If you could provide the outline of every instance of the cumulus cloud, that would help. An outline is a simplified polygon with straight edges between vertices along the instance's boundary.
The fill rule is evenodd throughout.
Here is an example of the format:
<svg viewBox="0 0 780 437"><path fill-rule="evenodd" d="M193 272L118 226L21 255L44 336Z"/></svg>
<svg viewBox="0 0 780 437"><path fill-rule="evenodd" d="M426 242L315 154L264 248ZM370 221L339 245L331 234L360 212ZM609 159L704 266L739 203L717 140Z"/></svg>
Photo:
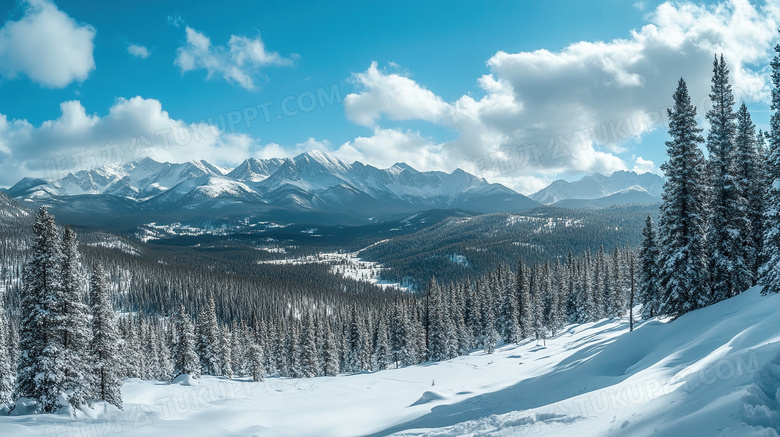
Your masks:
<svg viewBox="0 0 780 437"><path fill-rule="evenodd" d="M127 52L133 56L143 59L147 58L150 54L148 48L142 45L136 44L130 44L127 49Z"/></svg>
<svg viewBox="0 0 780 437"><path fill-rule="evenodd" d="M84 81L95 68L93 54L95 30L91 25L78 23L55 5L47 0L24 0L24 15L17 21L7 21L0 30L0 75L12 79L21 74L46 87L55 88L63 88L71 83Z"/></svg>
<svg viewBox="0 0 780 437"><path fill-rule="evenodd" d="M343 101L348 118L355 123L366 126L374 126L377 120L384 115L393 120L415 118L435 122L439 121L448 109L448 105L439 97L411 79L396 73L387 73L378 70L378 64L374 61L365 72L354 74L352 80L362 89L361 93L348 95Z"/></svg>
<svg viewBox="0 0 780 437"><path fill-rule="evenodd" d="M217 165L236 165L260 148L256 140L244 134L226 132L221 126L204 122L192 123L171 117L158 100L134 97L129 99L118 99L104 116L89 113L79 101L63 102L60 106L61 116L35 126L25 120L9 120L7 116L0 114L0 165L4 170L0 175L0 185L11 185L24 176L60 178L70 173L99 166L126 162L147 157L160 161L185 162L194 159L205 159Z"/></svg>
<svg viewBox="0 0 780 437"><path fill-rule="evenodd" d="M656 172L658 170L655 165L653 161L645 159L640 156L636 157L634 166L632 170L633 171L639 174L652 172Z"/></svg>
<svg viewBox="0 0 780 437"><path fill-rule="evenodd" d="M701 116L707 111L713 56L723 53L731 71L731 79L738 98L754 102L767 102L770 87L762 71L769 59L780 20L780 6L774 3L754 6L746 0L733 0L713 6L702 6L689 3L664 3L648 14L648 24L623 38L605 42L577 42L557 52L545 50L515 53L499 51L486 62L489 72L477 81L481 96L465 95L453 102L447 102L407 76L380 70L375 62L364 72L352 75L358 89L344 99L346 115L352 121L381 132L382 120L421 120L456 130L458 139L436 146L444 167L469 166L474 172L496 180L501 179L516 188L533 185L528 178L537 175L572 174L582 172L611 172L629 168L623 157L635 140L652 131L666 128L666 111L678 79L684 77ZM351 145L357 152L370 156L378 152L356 141ZM640 170L649 169L650 162L643 159L633 164ZM393 150L382 150L385 155L393 155Z"/></svg>
<svg viewBox="0 0 780 437"><path fill-rule="evenodd" d="M318 140L310 136L306 141L298 143L293 147L285 147L276 143L271 143L260 146L255 150L253 156L260 159L283 158L289 158L294 157L302 153L314 150L318 150L324 152L331 153L331 143L326 140Z"/></svg>
<svg viewBox="0 0 780 437"><path fill-rule="evenodd" d="M389 167L398 162L405 162L422 171L437 170L446 170L447 166L442 159L441 146L431 139L421 136L419 132L405 131L394 129L386 129L376 128L371 137L359 137L343 144L335 151L334 155L347 162L359 161L383 168Z"/></svg>
<svg viewBox="0 0 780 437"><path fill-rule="evenodd" d="M255 79L261 67L272 66L292 66L299 55L294 54L290 57L284 58L276 52L267 51L264 44L259 35L255 38L249 38L245 36L231 35L227 46L213 45L207 36L190 27L186 27L186 44L178 49L174 64L180 68L183 73L204 68L207 72L207 78L221 77L227 81L238 85L249 90L256 89Z"/></svg>

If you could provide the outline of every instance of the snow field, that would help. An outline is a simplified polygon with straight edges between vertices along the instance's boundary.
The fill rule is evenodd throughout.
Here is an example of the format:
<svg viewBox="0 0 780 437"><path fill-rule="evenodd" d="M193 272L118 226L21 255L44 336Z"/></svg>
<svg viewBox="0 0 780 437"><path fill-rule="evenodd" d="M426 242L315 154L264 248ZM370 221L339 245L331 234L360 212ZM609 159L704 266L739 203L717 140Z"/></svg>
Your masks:
<svg viewBox="0 0 780 437"><path fill-rule="evenodd" d="M271 377L260 383L211 377L168 384L134 379L126 380L123 387L124 411L100 405L72 419L65 413L50 415L0 416L0 436L155 436L166 435L211 436L355 436L359 435L502 436L623 436L774 435L780 424L777 397L780 366L776 360L780 346L780 295L763 297L756 287L736 297L685 315L671 323L654 320L637 324L635 332L629 332L626 318L569 326L545 345L531 341L500 347L491 355L478 352L451 360L377 372L305 379Z"/></svg>

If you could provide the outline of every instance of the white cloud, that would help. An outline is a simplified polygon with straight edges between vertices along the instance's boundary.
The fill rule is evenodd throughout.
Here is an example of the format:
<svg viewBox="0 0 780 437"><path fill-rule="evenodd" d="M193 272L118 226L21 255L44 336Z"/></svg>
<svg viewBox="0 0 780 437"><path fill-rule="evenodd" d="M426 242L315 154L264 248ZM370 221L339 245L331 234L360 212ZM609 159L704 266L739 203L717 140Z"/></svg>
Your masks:
<svg viewBox="0 0 780 437"><path fill-rule="evenodd" d="M398 162L405 162L417 169L422 171L437 170L446 170L448 166L442 161L441 146L430 139L422 137L418 132L376 128L371 137L359 137L343 144L332 154L347 162L359 161L383 168L387 168Z"/></svg>
<svg viewBox="0 0 780 437"><path fill-rule="evenodd" d="M68 173L103 165L130 161L148 156L160 161L183 162L195 159L205 159L217 165L234 166L253 154L260 148L254 139L244 134L228 133L213 125L205 123L190 123L171 117L157 100L136 97L129 99L118 99L105 116L89 114L79 101L62 102L60 117L34 126L25 120L8 120L7 116L0 114L0 165L4 170L0 176L0 185L11 185L24 176L60 178Z"/></svg>
<svg viewBox="0 0 780 437"><path fill-rule="evenodd" d="M603 42L577 42L556 53L546 50L516 53L498 52L486 62L490 72L477 80L481 97L467 94L453 102L447 102L407 76L378 69L375 62L364 72L353 75L358 90L344 99L346 116L357 124L369 126L376 132L382 132L382 120L421 120L452 129L458 133L458 138L431 150L439 155L435 160L428 156L417 158L422 162L439 161L447 168L470 165L474 171L516 187L533 185L551 176L588 172L608 173L629 168L624 159L633 142L656 129L665 130L665 109L673 103L671 97L679 77L684 77L701 116L707 111L712 61L715 54L723 53L731 71L731 77L738 99L766 102L769 96L767 78L762 70L768 62L780 19L780 5L773 2L755 7L746 0L732 0L716 6L700 6L688 3L664 3L648 14L649 24L631 32L627 38ZM371 156L373 143L356 141L350 144L356 150ZM392 157L394 144L407 144L386 142L382 154ZM642 159L634 164L641 170L649 169L650 161ZM410 165L422 165L412 158Z"/></svg>
<svg viewBox="0 0 780 437"><path fill-rule="evenodd" d="M92 26L78 23L48 0L25 0L24 5L24 15L17 21L7 21L0 30L0 75L12 79L21 74L44 86L52 88L63 88L71 83L84 81L95 68L93 54L95 30Z"/></svg>
<svg viewBox="0 0 780 437"><path fill-rule="evenodd" d="M645 159L640 156L636 157L634 166L632 170L633 171L639 174L653 172L657 172L658 170L655 165L653 161Z"/></svg>
<svg viewBox="0 0 780 437"><path fill-rule="evenodd" d="M144 59L148 57L150 54L149 50L145 46L137 44L130 44L127 49L128 53L136 57Z"/></svg>
<svg viewBox="0 0 780 437"><path fill-rule="evenodd" d="M289 158L294 157L302 153L313 150L319 150L324 152L331 153L330 149L331 143L326 140L317 140L311 136L305 141L298 143L293 147L285 147L276 143L270 143L257 148L253 156L260 159L281 158Z"/></svg>
<svg viewBox="0 0 780 437"><path fill-rule="evenodd" d="M348 118L355 123L366 126L374 126L377 119L384 115L394 120L414 118L435 122L439 121L448 109L448 105L439 97L407 77L394 73L387 74L383 71L379 72L377 62L372 62L367 71L353 75L353 80L362 91L357 94L349 94L343 101Z"/></svg>
<svg viewBox="0 0 780 437"><path fill-rule="evenodd" d="M283 57L276 52L267 51L264 44L259 35L255 39L244 36L231 35L227 46L212 45L211 41L206 35L186 26L186 44L178 49L174 64L180 68L182 73L200 69L206 69L208 78L221 77L230 83L234 83L248 90L256 89L255 79L261 67L270 66L292 66L299 55L293 55L288 58Z"/></svg>

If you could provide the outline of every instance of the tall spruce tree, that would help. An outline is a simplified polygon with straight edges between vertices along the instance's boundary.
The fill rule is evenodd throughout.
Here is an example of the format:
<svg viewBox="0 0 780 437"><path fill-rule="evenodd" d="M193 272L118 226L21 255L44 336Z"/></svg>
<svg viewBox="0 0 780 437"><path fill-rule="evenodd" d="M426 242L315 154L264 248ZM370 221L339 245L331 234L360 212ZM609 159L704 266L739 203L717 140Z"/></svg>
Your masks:
<svg viewBox="0 0 780 437"><path fill-rule="evenodd" d="M746 211L750 229L743 236L744 257L752 276L752 285L756 283L759 267L763 241L763 222L767 188L766 179L762 170L765 164L760 151L755 127L744 101L737 112L737 126L735 140L736 154L735 161L736 167L735 172L737 185L742 197L746 200Z"/></svg>
<svg viewBox="0 0 780 437"><path fill-rule="evenodd" d="M92 360L91 364L95 375L92 395L95 400L103 400L122 409L121 382L118 372L120 368L119 334L115 324L115 318L105 274L100 264L94 266L90 284L90 307L92 330L92 337L90 345Z"/></svg>
<svg viewBox="0 0 780 437"><path fill-rule="evenodd" d="M767 163L767 179L770 187L766 204L766 216L764 225L763 250L762 258L763 262L759 272L759 282L763 287L762 293L767 294L780 292L780 43L774 47L776 53L770 65L772 72L772 101L771 108L773 112L769 122L771 130Z"/></svg>
<svg viewBox="0 0 780 437"><path fill-rule="evenodd" d="M196 378L200 376L200 362L195 350L195 334L192 322L183 305L182 305L175 317L176 333L177 338L174 350L174 377L186 374Z"/></svg>
<svg viewBox="0 0 780 437"><path fill-rule="evenodd" d="M648 214L642 233L642 239L640 251L640 264L639 295L642 306L642 314L644 318L651 318L658 315L661 301L661 291L659 287L659 251L656 231L652 217Z"/></svg>
<svg viewBox="0 0 780 437"><path fill-rule="evenodd" d="M317 340L315 334L314 320L308 313L303 320L300 336L299 349L298 353L301 372L301 376L305 378L309 378L317 376L320 372L320 361L317 355Z"/></svg>
<svg viewBox="0 0 780 437"><path fill-rule="evenodd" d="M54 220L45 207L41 207L36 216L33 226L34 239L32 249L32 257L25 266L24 277L24 292L20 308L19 352L15 398L27 397L36 401L43 412L54 412L61 406L59 400L65 389L65 380L62 345L56 318L62 292L61 270L62 260L62 245Z"/></svg>
<svg viewBox="0 0 780 437"><path fill-rule="evenodd" d="M4 404L10 404L13 399L13 394L15 375L15 369L12 363L12 357L9 345L10 332L3 307L0 301L0 410L2 410Z"/></svg>
<svg viewBox="0 0 780 437"><path fill-rule="evenodd" d="M216 315L215 302L211 297L207 304L201 311L198 317L196 327L196 352L200 360L201 373L211 375L221 375L222 366L220 361L221 355L220 350L221 334Z"/></svg>
<svg viewBox="0 0 780 437"><path fill-rule="evenodd" d="M323 332L324 336L321 361L322 363L321 370L321 374L325 376L337 376L339 372L339 364L338 349L335 338L329 324L324 322L324 328Z"/></svg>
<svg viewBox="0 0 780 437"><path fill-rule="evenodd" d="M668 110L670 141L666 142L669 160L661 166L666 175L659 227L661 276L661 286L664 294L661 311L675 317L704 306L708 303L705 227L706 223L706 212L705 208L706 194L703 184L704 158L699 146L703 141L696 119L696 108L692 105L685 81L681 78L674 94L674 107Z"/></svg>
<svg viewBox="0 0 780 437"><path fill-rule="evenodd" d="M707 249L710 278L711 303L732 297L750 287L753 281L752 273L746 256L744 243L750 232L750 221L748 217L747 204L736 175L736 149L735 145L736 127L736 115L733 109L735 103L728 77L729 71L722 54L719 59L715 57L710 98L713 105L706 115L710 125L707 141L711 187L711 196L708 211L709 215L707 237Z"/></svg>
<svg viewBox="0 0 780 437"><path fill-rule="evenodd" d="M93 374L87 370L91 359L89 352L90 338L92 334L88 320L89 308L84 302L86 287L85 278L78 246L77 236L70 226L66 226L62 241L61 286L61 296L57 309L56 321L62 344L62 360L65 379L64 388L70 392L69 401L75 406L86 403L90 400L90 390L95 383Z"/></svg>
<svg viewBox="0 0 780 437"><path fill-rule="evenodd" d="M256 343L252 341L247 350L247 357L248 361L247 366L249 374L254 382L258 382L263 381L263 376L265 372L263 361L264 361L262 348Z"/></svg>

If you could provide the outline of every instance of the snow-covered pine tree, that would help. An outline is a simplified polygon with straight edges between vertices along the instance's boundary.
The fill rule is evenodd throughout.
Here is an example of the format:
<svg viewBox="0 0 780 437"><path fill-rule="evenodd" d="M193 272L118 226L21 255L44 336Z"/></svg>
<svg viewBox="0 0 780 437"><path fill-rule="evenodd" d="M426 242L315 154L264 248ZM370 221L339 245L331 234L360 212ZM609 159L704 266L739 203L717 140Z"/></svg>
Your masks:
<svg viewBox="0 0 780 437"><path fill-rule="evenodd" d="M143 373L142 353L140 347L141 343L133 321L134 317L130 316L126 316L121 319L119 325L122 338L121 342L122 346L121 348L123 356L123 375L132 378L141 378Z"/></svg>
<svg viewBox="0 0 780 437"><path fill-rule="evenodd" d="M406 346L409 340L408 326L406 322L403 306L399 305L395 305L395 306L389 329L390 329L390 338L391 356L396 368L400 367L402 361L406 358L407 352Z"/></svg>
<svg viewBox="0 0 780 437"><path fill-rule="evenodd" d="M220 354L221 332L217 320L214 299L210 298L206 306L202 308L197 320L196 331L196 352L200 360L201 373L211 375L220 375L222 367L220 360L221 352Z"/></svg>
<svg viewBox="0 0 780 437"><path fill-rule="evenodd" d="M388 368L392 362L392 358L390 346L390 341L388 333L389 329L384 315L380 315L376 327L374 349L374 360L377 370L384 370Z"/></svg>
<svg viewBox="0 0 780 437"><path fill-rule="evenodd" d="M606 285L605 281L608 276L606 270L607 265L605 252L602 244L596 254L592 265L593 269L593 296L595 307L595 321L606 317L605 301L607 303L607 297L605 291Z"/></svg>
<svg viewBox="0 0 780 437"><path fill-rule="evenodd" d="M345 370L348 372L359 372L363 370L362 357L365 346L365 334L363 330L363 325L358 313L356 305L353 304L351 314L346 340L347 344L345 359Z"/></svg>
<svg viewBox="0 0 780 437"><path fill-rule="evenodd" d="M503 297L503 301L500 308L498 323L501 329L501 337L506 344L519 342L518 328L517 319L518 321L517 296L510 284L508 282L502 285L500 290Z"/></svg>
<svg viewBox="0 0 780 437"><path fill-rule="evenodd" d="M96 264L93 268L89 291L92 334L91 342L89 347L92 358L91 365L94 370L92 397L96 400L103 400L122 409L121 384L119 373L120 365L120 354L118 349L119 339L119 334L115 324L115 318L104 270L101 265Z"/></svg>
<svg viewBox="0 0 780 437"><path fill-rule="evenodd" d="M737 184L742 198L746 199L747 217L749 222L750 230L744 235L743 244L745 261L751 271L753 279L752 285L756 283L760 261L760 256L763 239L763 225L766 194L768 187L765 183L766 179L763 173L764 161L760 154L755 127L744 101L737 112L736 119L737 123L735 141L736 152L735 161L736 167L735 171Z"/></svg>
<svg viewBox="0 0 780 437"><path fill-rule="evenodd" d="M279 325L275 326L276 334L273 338L272 351L272 355L276 362L274 367L276 372L280 375L289 375L289 365L288 354L286 346L286 327L282 324Z"/></svg>
<svg viewBox="0 0 780 437"><path fill-rule="evenodd" d="M15 399L23 397L30 398L36 401L43 412L55 412L60 406L59 398L64 391L65 376L63 371L61 338L55 319L61 294L61 268L62 260L61 241L54 220L45 207L41 207L36 216L33 227L34 237L32 249L32 257L25 266L23 287L24 292L20 307L19 354L15 392Z"/></svg>
<svg viewBox="0 0 780 437"><path fill-rule="evenodd" d="M176 330L177 340L174 351L174 378L180 375L187 374L195 378L200 377L200 362L195 350L195 334L192 322L183 305L182 305L175 317Z"/></svg>
<svg viewBox="0 0 780 437"><path fill-rule="evenodd" d="M759 282L763 287L762 294L768 294L780 292L780 44L776 44L775 49L776 54L770 64L772 72L772 101L771 108L773 112L769 122L771 130L767 163L767 179L770 185L766 206L766 216L764 225L763 248L762 258L763 262L759 272Z"/></svg>
<svg viewBox="0 0 780 437"><path fill-rule="evenodd" d="M426 298L428 315L428 343L429 359L432 361L440 361L448 358L449 352L448 344L450 331L449 322L445 304L443 301L443 288L433 280L429 289L429 293Z"/></svg>
<svg viewBox="0 0 780 437"><path fill-rule="evenodd" d="M233 336L228 326L223 326L221 330L221 339L219 347L220 349L220 355L221 375L229 378L233 378L232 355Z"/></svg>
<svg viewBox="0 0 780 437"><path fill-rule="evenodd" d="M735 103L728 77L729 71L722 54L719 59L715 57L710 97L713 107L705 114L711 126L707 139L707 145L709 152L709 176L711 196L708 208L707 251L710 280L711 303L732 297L750 287L753 281L749 263L745 258L744 242L750 233L750 223L747 210L747 201L742 195L736 173L735 156L736 115L733 109Z"/></svg>
<svg viewBox="0 0 780 437"><path fill-rule="evenodd" d="M612 277L611 282L613 289L612 293L614 301L612 308L613 312L609 316L613 318L620 318L625 312L628 305L627 301L628 279L629 276L626 271L626 264L623 257L624 255L616 245L613 252L612 258L611 271Z"/></svg>
<svg viewBox="0 0 780 437"><path fill-rule="evenodd" d="M659 251L656 232L652 217L648 214L642 233L643 238L641 243L640 254L639 298L642 305L642 314L644 318L650 318L654 317L658 314L661 301L661 291L659 287Z"/></svg>
<svg viewBox="0 0 780 437"><path fill-rule="evenodd" d="M253 381L258 382L263 381L263 376L265 372L263 364L263 353L261 347L253 341L247 349L248 361L248 371Z"/></svg>
<svg viewBox="0 0 780 437"><path fill-rule="evenodd" d="M285 347L287 352L286 354L288 361L286 366L287 370L287 376L295 378L302 378L302 370L300 358L300 350L299 346L300 340L300 331L297 322L294 321L288 325L287 341Z"/></svg>
<svg viewBox="0 0 780 437"><path fill-rule="evenodd" d="M531 290L532 314L532 331L537 342L546 338L545 333L543 303L543 295L542 295L544 288L543 284L544 280L541 269L537 267L534 274Z"/></svg>
<svg viewBox="0 0 780 437"><path fill-rule="evenodd" d="M593 259L590 251L582 262L581 270L582 276L581 296L583 318L581 318L581 323L595 321L599 319L599 312L594 289L592 271L594 270L593 265Z"/></svg>
<svg viewBox="0 0 780 437"><path fill-rule="evenodd" d="M62 344L62 357L63 371L65 376L64 387L70 395L69 400L72 405L76 406L89 402L92 388L96 382L92 373L87 371L91 358L89 352L90 338L92 334L88 320L89 308L84 302L84 297L86 289L85 277L79 252L77 236L70 226L66 226L62 240L61 287L61 297L57 309L56 323Z"/></svg>
<svg viewBox="0 0 780 437"><path fill-rule="evenodd" d="M674 107L668 110L669 130L672 140L666 142L669 160L661 166L666 175L659 227L661 278L661 285L664 295L660 312L673 316L678 316L708 304L705 228L706 224L706 212L705 208L706 194L702 181L704 158L699 146L703 141L696 119L696 108L692 105L685 81L681 78L674 94Z"/></svg>
<svg viewBox="0 0 780 437"><path fill-rule="evenodd" d="M300 341L298 345L298 351L301 374L303 378L311 378L316 376L320 373L319 362L319 358L317 355L317 348L313 317L308 312L303 321L300 336Z"/></svg>
<svg viewBox="0 0 780 437"><path fill-rule="evenodd" d="M323 332L324 336L321 361L322 362L321 373L324 376L337 376L339 372L339 362L338 349L335 338L329 324L325 321Z"/></svg>
<svg viewBox="0 0 780 437"><path fill-rule="evenodd" d="M9 328L1 301L0 304L0 410L2 410L4 404L10 404L13 399L13 394L15 375L15 370L12 361L11 353L8 346L9 344L8 340L10 335Z"/></svg>
<svg viewBox="0 0 780 437"><path fill-rule="evenodd" d="M517 300L518 314L518 338L524 338L529 337L532 330L531 318L532 314L529 280L527 268L521 258L518 262L516 274Z"/></svg>

